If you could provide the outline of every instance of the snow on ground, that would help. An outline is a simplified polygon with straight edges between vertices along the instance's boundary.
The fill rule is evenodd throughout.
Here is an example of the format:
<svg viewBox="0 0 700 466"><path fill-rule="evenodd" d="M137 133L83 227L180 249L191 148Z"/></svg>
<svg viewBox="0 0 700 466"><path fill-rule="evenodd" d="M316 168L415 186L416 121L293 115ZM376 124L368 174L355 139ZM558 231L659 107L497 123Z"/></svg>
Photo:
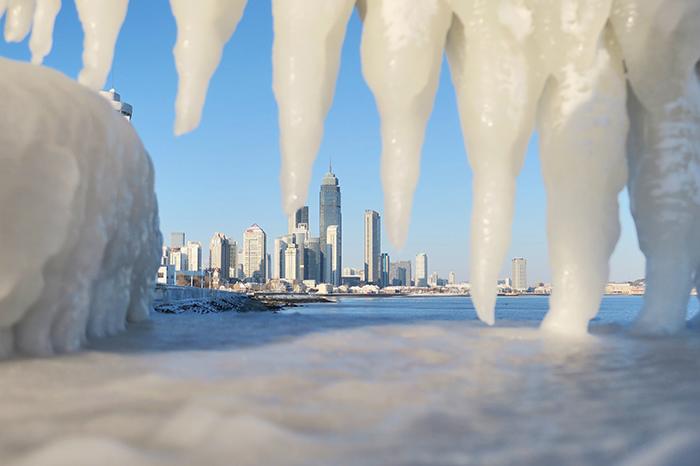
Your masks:
<svg viewBox="0 0 700 466"><path fill-rule="evenodd" d="M384 314L349 316L341 312L342 304L313 305L280 313L155 314L151 322L137 324L124 334L98 341L82 352L48 359L12 360L0 363L0 463L13 465L236 464L576 464L592 463L667 464L673 454L682 463L700 454L700 361L700 335L692 331L673 339L647 340L623 336L614 324L598 325L594 337L577 341L547 340L535 327L538 321L510 319L488 329L462 310L419 317L391 318ZM315 314L307 309L326 309Z"/></svg>

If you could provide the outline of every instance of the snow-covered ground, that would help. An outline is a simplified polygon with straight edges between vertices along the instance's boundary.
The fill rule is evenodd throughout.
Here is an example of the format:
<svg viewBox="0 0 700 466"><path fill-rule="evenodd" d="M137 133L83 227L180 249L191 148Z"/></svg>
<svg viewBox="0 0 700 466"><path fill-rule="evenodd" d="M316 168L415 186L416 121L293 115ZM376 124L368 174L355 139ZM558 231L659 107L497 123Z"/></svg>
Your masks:
<svg viewBox="0 0 700 466"><path fill-rule="evenodd" d="M84 352L45 359L11 360L0 363L0 464L40 465L209 464L587 464L669 464L671 453L684 464L700 456L700 332L690 331L669 339L637 339L624 335L609 315L629 317L614 306L594 328L594 336L578 341L547 339L535 328L544 313L542 298L525 298L501 301L497 328L487 328L477 321L472 307L465 312L462 299L394 298L379 301L343 300L337 304L311 305L279 313L155 314L151 322L135 324L128 332L93 343ZM617 308L632 302L638 310L640 299L618 297Z"/></svg>

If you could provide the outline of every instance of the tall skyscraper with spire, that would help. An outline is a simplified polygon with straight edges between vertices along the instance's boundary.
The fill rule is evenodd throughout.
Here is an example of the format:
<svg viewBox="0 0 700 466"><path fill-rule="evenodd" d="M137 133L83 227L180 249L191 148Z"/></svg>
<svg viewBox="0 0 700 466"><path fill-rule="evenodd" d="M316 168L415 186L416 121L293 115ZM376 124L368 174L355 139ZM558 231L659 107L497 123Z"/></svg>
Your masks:
<svg viewBox="0 0 700 466"><path fill-rule="evenodd" d="M339 182L332 170L332 165L329 164L329 172L324 175L320 188L319 203L319 230L320 244L323 250L327 244L327 239L328 227L335 225L337 229L334 240L337 249L334 253L337 270L342 270L342 229L341 196ZM329 278L324 275L321 280L329 283ZM321 270L326 270L326 267L322 267ZM324 256L323 261L328 260Z"/></svg>

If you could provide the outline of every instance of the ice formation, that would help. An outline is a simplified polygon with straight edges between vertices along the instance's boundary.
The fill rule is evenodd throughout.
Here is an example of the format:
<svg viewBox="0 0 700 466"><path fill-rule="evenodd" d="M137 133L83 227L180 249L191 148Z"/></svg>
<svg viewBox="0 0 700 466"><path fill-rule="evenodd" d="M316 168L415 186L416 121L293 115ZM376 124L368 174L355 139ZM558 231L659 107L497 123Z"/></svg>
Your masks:
<svg viewBox="0 0 700 466"><path fill-rule="evenodd" d="M16 352L41 355L74 350L89 336L101 336L121 330L127 321L136 321L148 317L159 258L158 250L162 242L159 230L153 168L149 158L131 125L100 96L61 74L46 68L0 59L0 102L15 111L0 113L0 238L4 251L0 256L0 357Z"/></svg>
<svg viewBox="0 0 700 466"><path fill-rule="evenodd" d="M305 204L312 165L321 142L325 117L332 101L346 26L355 5L363 18L362 63L364 76L375 97L382 123L382 178L385 190L385 212L390 238L400 246L409 225L412 197L418 178L424 130L432 108L444 49L447 53L458 100L465 145L474 174L471 252L472 297L482 321L494 323L495 281L510 241L516 179L533 129L540 134L542 164L548 199L548 230L554 293L544 327L570 333L585 333L589 320L596 315L608 273L608 261L619 235L617 196L628 178L641 249L647 257L647 297L638 328L645 332L674 332L683 325L688 292L700 275L700 251L695 246L700 230L700 2L692 0L272 0L275 38L273 50L273 86L279 109L282 199L288 213ZM180 83L176 104L175 132L180 135L198 126L208 84L220 60L222 49L233 33L245 7L245 0L170 1L179 31L174 52ZM126 0L76 1L86 33L84 68L79 81L98 89L108 73L115 40L126 10ZM47 36L58 4L48 0L0 0L0 12L7 2L6 40L21 40L29 31L34 14L35 62L51 47Z"/></svg>

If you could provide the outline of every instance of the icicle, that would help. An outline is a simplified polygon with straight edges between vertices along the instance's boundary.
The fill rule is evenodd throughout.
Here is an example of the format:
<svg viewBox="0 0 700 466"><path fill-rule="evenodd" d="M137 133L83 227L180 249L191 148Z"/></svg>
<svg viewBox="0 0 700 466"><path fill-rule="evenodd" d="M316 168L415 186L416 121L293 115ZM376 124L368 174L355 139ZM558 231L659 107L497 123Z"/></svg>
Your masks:
<svg viewBox="0 0 700 466"><path fill-rule="evenodd" d="M517 1L507 2L453 1L456 17L448 39L448 57L457 95L465 145L474 174L470 256L470 270L472 299L480 319L489 324L494 324L494 309L497 291L496 282L509 244L514 204L516 177L521 168L536 112L536 105L546 74L539 66L532 36L533 12Z"/></svg>
<svg viewBox="0 0 700 466"><path fill-rule="evenodd" d="M622 47L631 87L629 106L631 128L628 146L630 173L629 187L633 215L637 227L640 247L646 257L646 298L635 330L645 333L672 333L683 327L693 277L700 264L700 251L697 247L697 240L700 236L700 87L697 63L700 59L700 3L694 0L669 1L653 0L638 1L617 0L611 20Z"/></svg>
<svg viewBox="0 0 700 466"><path fill-rule="evenodd" d="M0 0L0 18L1 20L3 16L7 7L8 0Z"/></svg>
<svg viewBox="0 0 700 466"><path fill-rule="evenodd" d="M333 98L339 64L341 48L346 28L355 0L273 0L272 5L274 28L273 63L273 87L279 111L280 145L282 160L280 175L283 207L288 215L305 203L313 164L322 138L324 121Z"/></svg>
<svg viewBox="0 0 700 466"><path fill-rule="evenodd" d="M78 78L79 82L95 90L99 90L103 88L112 65L114 50L118 34L126 15L129 0L75 0L77 11L83 27L84 35L83 66Z"/></svg>
<svg viewBox="0 0 700 466"><path fill-rule="evenodd" d="M173 50L179 79L176 109L175 134L179 135L189 132L199 125L210 80L219 64L224 46L233 34L245 8L246 0L170 0L170 6L176 20L178 32L176 45Z"/></svg>
<svg viewBox="0 0 700 466"><path fill-rule="evenodd" d="M604 4L594 7L601 13L601 21L593 23L581 40L560 39L561 44L568 44L569 61L549 84L541 103L539 125L542 169L547 195L549 253L552 272L552 292L549 311L542 325L544 329L573 334L586 334L589 320L597 314L608 278L610 257L619 237L620 229L617 198L626 181L625 141L628 128L625 101L625 79L619 50L611 34L598 40L599 30L606 18ZM593 43L593 61L579 60L579 53L589 56Z"/></svg>
<svg viewBox="0 0 700 466"><path fill-rule="evenodd" d="M37 0L33 23L31 39L29 44L32 55L32 63L37 64L41 64L44 58L50 51L52 47L54 25L56 17L61 7L61 0Z"/></svg>
<svg viewBox="0 0 700 466"><path fill-rule="evenodd" d="M385 196L385 222L390 238L396 247L402 247L406 239L413 199L420 169L420 158L426 124L432 109L441 67L445 40L452 17L452 11L440 0L430 0L414 3L397 0L366 0L362 46L363 74L374 95L381 118L382 132L382 179Z"/></svg>
<svg viewBox="0 0 700 466"><path fill-rule="evenodd" d="M4 33L5 41L10 42L21 42L26 37L30 30L35 7L35 0L9 0L7 3L7 9L5 21L5 28Z"/></svg>

